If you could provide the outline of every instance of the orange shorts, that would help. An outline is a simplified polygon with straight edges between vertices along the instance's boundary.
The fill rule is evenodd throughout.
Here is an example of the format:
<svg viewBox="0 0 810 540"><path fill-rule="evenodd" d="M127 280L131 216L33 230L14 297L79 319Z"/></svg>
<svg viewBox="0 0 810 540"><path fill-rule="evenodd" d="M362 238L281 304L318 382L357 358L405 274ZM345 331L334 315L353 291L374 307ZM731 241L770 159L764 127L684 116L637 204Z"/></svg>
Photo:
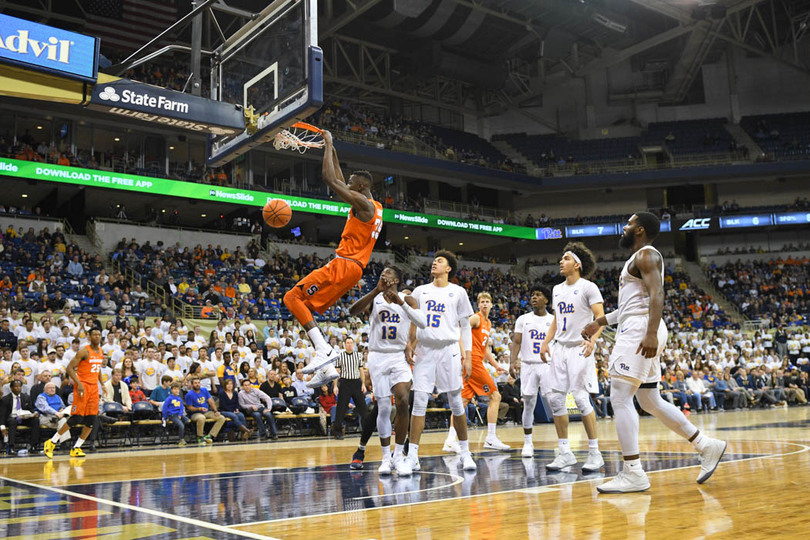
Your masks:
<svg viewBox="0 0 810 540"><path fill-rule="evenodd" d="M479 358L473 358L472 363L473 367L471 376L464 384L461 395L464 400L470 400L476 396L488 396L498 389L492 377L483 365L483 360Z"/></svg>
<svg viewBox="0 0 810 540"><path fill-rule="evenodd" d="M92 384L83 383L85 390L84 396L81 399L74 389L74 399L71 410L71 415L84 416L94 416L99 414L99 394L97 381Z"/></svg>
<svg viewBox="0 0 810 540"><path fill-rule="evenodd" d="M335 258L326 265L313 271L298 282L295 287L301 287L305 297L305 303L314 312L323 313L356 285L362 277L363 269L359 264L351 260L339 258Z"/></svg>

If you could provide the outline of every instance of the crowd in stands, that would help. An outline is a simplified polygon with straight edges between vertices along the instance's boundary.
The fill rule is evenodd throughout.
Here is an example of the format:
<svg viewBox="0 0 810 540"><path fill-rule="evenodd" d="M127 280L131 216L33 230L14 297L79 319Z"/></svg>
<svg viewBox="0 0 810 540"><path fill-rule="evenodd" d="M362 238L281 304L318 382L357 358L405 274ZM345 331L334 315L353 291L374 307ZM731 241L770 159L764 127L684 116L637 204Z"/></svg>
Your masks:
<svg viewBox="0 0 810 540"><path fill-rule="evenodd" d="M499 151L487 141L472 134L400 117L391 117L359 105L333 102L311 117L308 121L322 128L332 131L338 140L343 132L356 135L354 139L365 140L378 148L391 150L410 139L415 139L425 144L447 159L463 163L511 171L515 170L515 166Z"/></svg>
<svg viewBox="0 0 810 540"><path fill-rule="evenodd" d="M708 265L705 271L716 287L750 319L762 320L766 325L805 325L810 323L810 274L807 256L794 258L789 256L784 259L780 258L768 261L744 261L740 260L720 266L712 263Z"/></svg>
<svg viewBox="0 0 810 540"><path fill-rule="evenodd" d="M137 403L144 414L160 415L154 408L164 405L163 417L173 432L204 445L216 439L254 437L253 426L267 438L277 435L279 414L321 411L323 420L312 427L324 433L335 396L330 388L307 392L306 379L297 370L314 355L304 332L290 317L279 298L297 279L325 262L305 251L296 256L282 253L264 261L255 243L244 250L210 246L181 249L122 239L110 259L140 273L144 282L128 283L121 272L108 276L102 260L66 243L62 232L6 229L2 234L2 280L0 284L0 374L5 394L16 388L15 377L25 392L46 393L39 412L60 412L55 394L66 407L72 401L71 385L63 370L94 326L103 330L104 378L115 406L106 403L103 418L111 422L123 415L134 416ZM806 403L810 336L797 328L745 335L712 300L682 273L668 267L664 317L670 331L670 344L662 360L662 392L677 405L694 410ZM720 290L732 290L780 314L780 306L806 306L807 260L717 269ZM499 364L508 368L510 335L516 317L528 310L529 283L515 274L461 267L455 279L473 295L482 290L495 291L492 342ZM372 262L359 286L318 320L333 347L340 348L345 337L353 337L362 352L368 341L368 320L349 317L347 307L376 282L383 267ZM161 304L170 296L211 308L205 331L166 314ZM593 278L604 295L606 311L616 309L618 270L602 269ZM607 393L610 342L603 340L598 347L601 387ZM742 280L727 284L731 272L746 272L745 287L731 287ZM153 299L142 291L149 280L165 292ZM609 414L609 394L595 396L599 411ZM426 275L404 276L406 286L412 287L427 280ZM258 398L257 410L246 413L241 400ZM552 286L560 277L549 273L541 279ZM498 383L510 385L508 374L499 374ZM61 418L47 418L50 427L57 427ZM512 371L512 383L521 374ZM30 396L35 407L39 396Z"/></svg>

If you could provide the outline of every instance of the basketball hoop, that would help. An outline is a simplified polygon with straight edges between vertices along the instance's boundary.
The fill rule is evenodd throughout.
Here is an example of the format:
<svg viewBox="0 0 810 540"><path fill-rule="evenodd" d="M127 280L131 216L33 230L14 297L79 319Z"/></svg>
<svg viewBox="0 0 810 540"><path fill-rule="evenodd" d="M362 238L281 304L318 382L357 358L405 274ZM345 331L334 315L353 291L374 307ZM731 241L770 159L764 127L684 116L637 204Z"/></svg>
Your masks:
<svg viewBox="0 0 810 540"><path fill-rule="evenodd" d="M297 122L288 129L283 129L277 133L274 139L273 145L276 150L290 150L297 151L302 154L311 148L323 148L325 144L323 138L321 129L309 124L302 122Z"/></svg>

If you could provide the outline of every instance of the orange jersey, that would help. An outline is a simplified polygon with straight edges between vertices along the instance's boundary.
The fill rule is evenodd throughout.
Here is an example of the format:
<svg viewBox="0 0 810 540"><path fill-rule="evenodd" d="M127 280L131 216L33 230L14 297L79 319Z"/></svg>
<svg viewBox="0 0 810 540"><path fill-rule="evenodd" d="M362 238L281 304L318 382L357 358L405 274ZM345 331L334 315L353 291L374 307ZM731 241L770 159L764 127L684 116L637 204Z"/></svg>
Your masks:
<svg viewBox="0 0 810 540"><path fill-rule="evenodd" d="M79 363L77 369L77 374L79 381L81 381L83 385L89 385L94 388L95 388L99 379L99 375L104 358L103 353L100 348L97 352L92 349L90 345L86 345L89 354L88 359Z"/></svg>
<svg viewBox="0 0 810 540"><path fill-rule="evenodd" d="M480 312L478 312L479 322L478 327L472 329L473 342L471 354L472 358L480 360L484 358L486 348L489 346L489 341L491 326L491 321Z"/></svg>
<svg viewBox="0 0 810 540"><path fill-rule="evenodd" d="M350 210L341 238L340 244L336 250L336 254L341 257L358 261L363 267L367 265L383 224L383 209L381 203L370 199L374 207L375 214L373 218L366 223L355 217L353 210Z"/></svg>

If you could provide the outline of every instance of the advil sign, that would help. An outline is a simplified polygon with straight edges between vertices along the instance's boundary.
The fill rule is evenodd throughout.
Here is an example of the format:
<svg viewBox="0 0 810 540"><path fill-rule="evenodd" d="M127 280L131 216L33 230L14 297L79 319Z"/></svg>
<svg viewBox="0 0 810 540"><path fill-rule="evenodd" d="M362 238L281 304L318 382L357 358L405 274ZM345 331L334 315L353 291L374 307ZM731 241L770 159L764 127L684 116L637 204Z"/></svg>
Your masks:
<svg viewBox="0 0 810 540"><path fill-rule="evenodd" d="M58 29L6 15L0 14L0 59L7 62L50 73L95 83L97 72L98 42L97 38Z"/></svg>

